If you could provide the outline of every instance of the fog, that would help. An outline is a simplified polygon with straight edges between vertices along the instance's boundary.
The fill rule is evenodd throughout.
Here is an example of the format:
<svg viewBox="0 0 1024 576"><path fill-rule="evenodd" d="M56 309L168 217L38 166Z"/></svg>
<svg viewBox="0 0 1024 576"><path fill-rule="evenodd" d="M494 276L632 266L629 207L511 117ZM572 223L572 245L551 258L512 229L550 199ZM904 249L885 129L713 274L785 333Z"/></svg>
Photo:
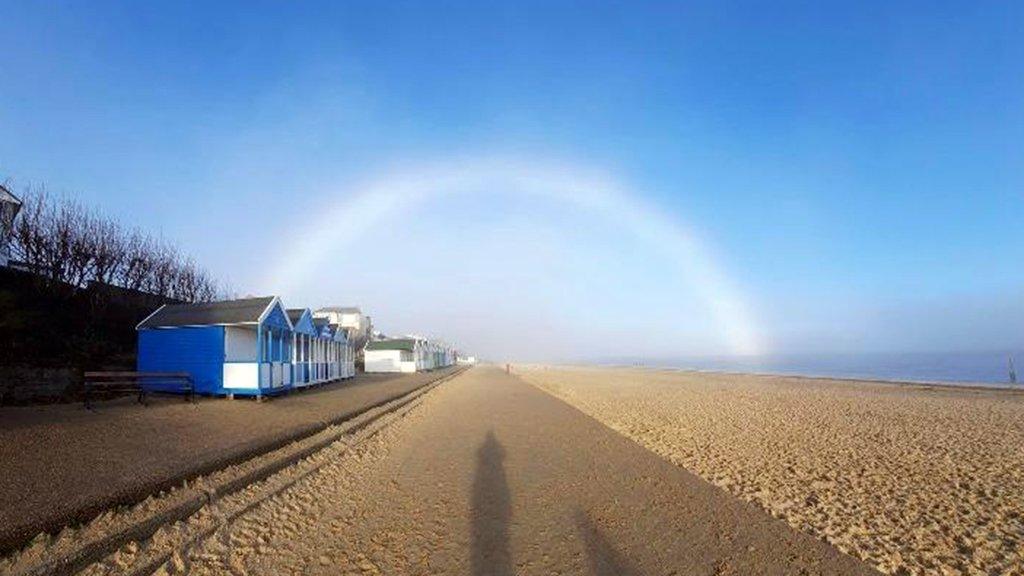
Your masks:
<svg viewBox="0 0 1024 576"><path fill-rule="evenodd" d="M769 285L737 264L741 259L716 246L713 234L668 211L649 216L659 206L647 202L637 216L627 214L637 193L605 174L597 178L575 166L553 164L526 177L508 168L525 164L459 158L455 161L403 165L402 170L371 174L346 186L323 186L322 211L309 216L309 225L280 244L273 264L247 280L262 292L281 293L289 305L358 305L375 318L376 327L388 334L416 333L446 339L470 353L495 360L566 361L629 357L1013 349L1020 347L1024 307L1013 293L982 296L957 294L956 289L925 299L909 294L880 299L869 294L818 294L813 301L792 296L808 278L791 277L793 289ZM554 174L573 183L571 195L548 193L561 185L535 181ZM615 186L615 201L610 203L603 195L609 186Z"/></svg>

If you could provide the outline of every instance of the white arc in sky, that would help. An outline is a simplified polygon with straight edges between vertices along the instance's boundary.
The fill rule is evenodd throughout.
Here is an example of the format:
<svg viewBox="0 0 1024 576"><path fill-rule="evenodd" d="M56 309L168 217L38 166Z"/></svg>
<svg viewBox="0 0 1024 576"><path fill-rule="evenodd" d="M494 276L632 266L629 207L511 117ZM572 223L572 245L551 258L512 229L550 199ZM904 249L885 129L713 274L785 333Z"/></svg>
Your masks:
<svg viewBox="0 0 1024 576"><path fill-rule="evenodd" d="M739 288L716 262L708 247L684 224L647 207L633 195L627 193L610 178L573 167L543 162L486 158L464 158L389 172L382 176L344 189L337 203L319 213L312 224L316 233L297 235L285 244L286 249L267 270L274 272L258 285L277 294L287 294L304 283L313 281L318 268L334 254L356 245L389 217L443 197L477 193L494 190L567 204L576 208L604 215L675 262L697 295L707 307L731 353L745 355L760 354L763 350L758 330Z"/></svg>

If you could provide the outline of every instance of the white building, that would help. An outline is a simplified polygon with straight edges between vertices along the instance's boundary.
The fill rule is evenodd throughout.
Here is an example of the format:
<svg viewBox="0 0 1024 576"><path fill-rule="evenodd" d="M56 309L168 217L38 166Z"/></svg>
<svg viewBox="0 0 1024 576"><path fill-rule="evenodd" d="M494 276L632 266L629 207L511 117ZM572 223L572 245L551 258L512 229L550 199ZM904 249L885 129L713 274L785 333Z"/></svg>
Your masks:
<svg viewBox="0 0 1024 576"><path fill-rule="evenodd" d="M372 322L370 317L362 313L361 309L357 307L346 307L332 306L318 309L313 314L313 318L325 318L330 324L338 326L346 331L350 342L355 349L359 350L369 341L372 330Z"/></svg>
<svg viewBox="0 0 1024 576"><path fill-rule="evenodd" d="M10 242L13 225L14 220L22 206L22 202L5 187L0 184L0 266L7 266L10 256Z"/></svg>

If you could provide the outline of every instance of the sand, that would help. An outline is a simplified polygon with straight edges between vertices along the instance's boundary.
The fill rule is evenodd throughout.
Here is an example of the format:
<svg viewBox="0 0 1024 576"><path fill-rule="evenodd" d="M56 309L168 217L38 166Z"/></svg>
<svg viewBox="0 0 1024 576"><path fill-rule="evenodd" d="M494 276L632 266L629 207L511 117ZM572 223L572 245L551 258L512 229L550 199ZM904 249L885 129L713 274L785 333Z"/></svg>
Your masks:
<svg viewBox="0 0 1024 576"><path fill-rule="evenodd" d="M349 417L376 404L395 398L451 372L447 370L412 374L361 374L356 378L294 393L261 403L251 400L201 399L195 405L174 397L154 397L147 408L127 398L97 403L94 410L85 410L80 404L0 408L0 551L13 552L44 531L54 533L66 526L86 522L113 506L129 505L190 478L217 470L324 428L328 423Z"/></svg>
<svg viewBox="0 0 1024 576"><path fill-rule="evenodd" d="M160 570L159 574L324 574L463 574L486 575L537 574L873 574L868 566L721 491L549 395L496 369L475 368L426 394L419 405L363 443L316 454L317 469L242 514L193 547L180 551ZM136 552L129 546L120 557L86 571L93 575L117 573ZM230 503L231 497L215 502L188 522L204 525Z"/></svg>
<svg viewBox="0 0 1024 576"><path fill-rule="evenodd" d="M522 377L681 467L760 507L799 530L823 539L850 554L892 574L1024 574L1024 394L1016 393L798 378L616 369L561 369L536 367L516 369Z"/></svg>

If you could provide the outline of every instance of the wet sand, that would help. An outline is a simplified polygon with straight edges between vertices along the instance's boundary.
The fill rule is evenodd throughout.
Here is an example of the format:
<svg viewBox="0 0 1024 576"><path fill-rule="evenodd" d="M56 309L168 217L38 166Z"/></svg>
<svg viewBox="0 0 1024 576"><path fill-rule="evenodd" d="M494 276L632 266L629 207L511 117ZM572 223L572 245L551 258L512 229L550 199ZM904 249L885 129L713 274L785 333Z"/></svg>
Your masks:
<svg viewBox="0 0 1024 576"><path fill-rule="evenodd" d="M971 390L800 378L618 369L560 369L537 367L517 369L524 379L562 399L675 464L758 506L803 532L825 540L890 574L1024 574L1024 394L1001 391Z"/></svg>
<svg viewBox="0 0 1024 576"><path fill-rule="evenodd" d="M481 367L453 379L424 397L422 404L359 447L346 451L285 491L263 502L168 565L165 572L199 574L470 574L477 575L546 574L872 574L870 567L791 527L668 462L561 401L497 369Z"/></svg>

